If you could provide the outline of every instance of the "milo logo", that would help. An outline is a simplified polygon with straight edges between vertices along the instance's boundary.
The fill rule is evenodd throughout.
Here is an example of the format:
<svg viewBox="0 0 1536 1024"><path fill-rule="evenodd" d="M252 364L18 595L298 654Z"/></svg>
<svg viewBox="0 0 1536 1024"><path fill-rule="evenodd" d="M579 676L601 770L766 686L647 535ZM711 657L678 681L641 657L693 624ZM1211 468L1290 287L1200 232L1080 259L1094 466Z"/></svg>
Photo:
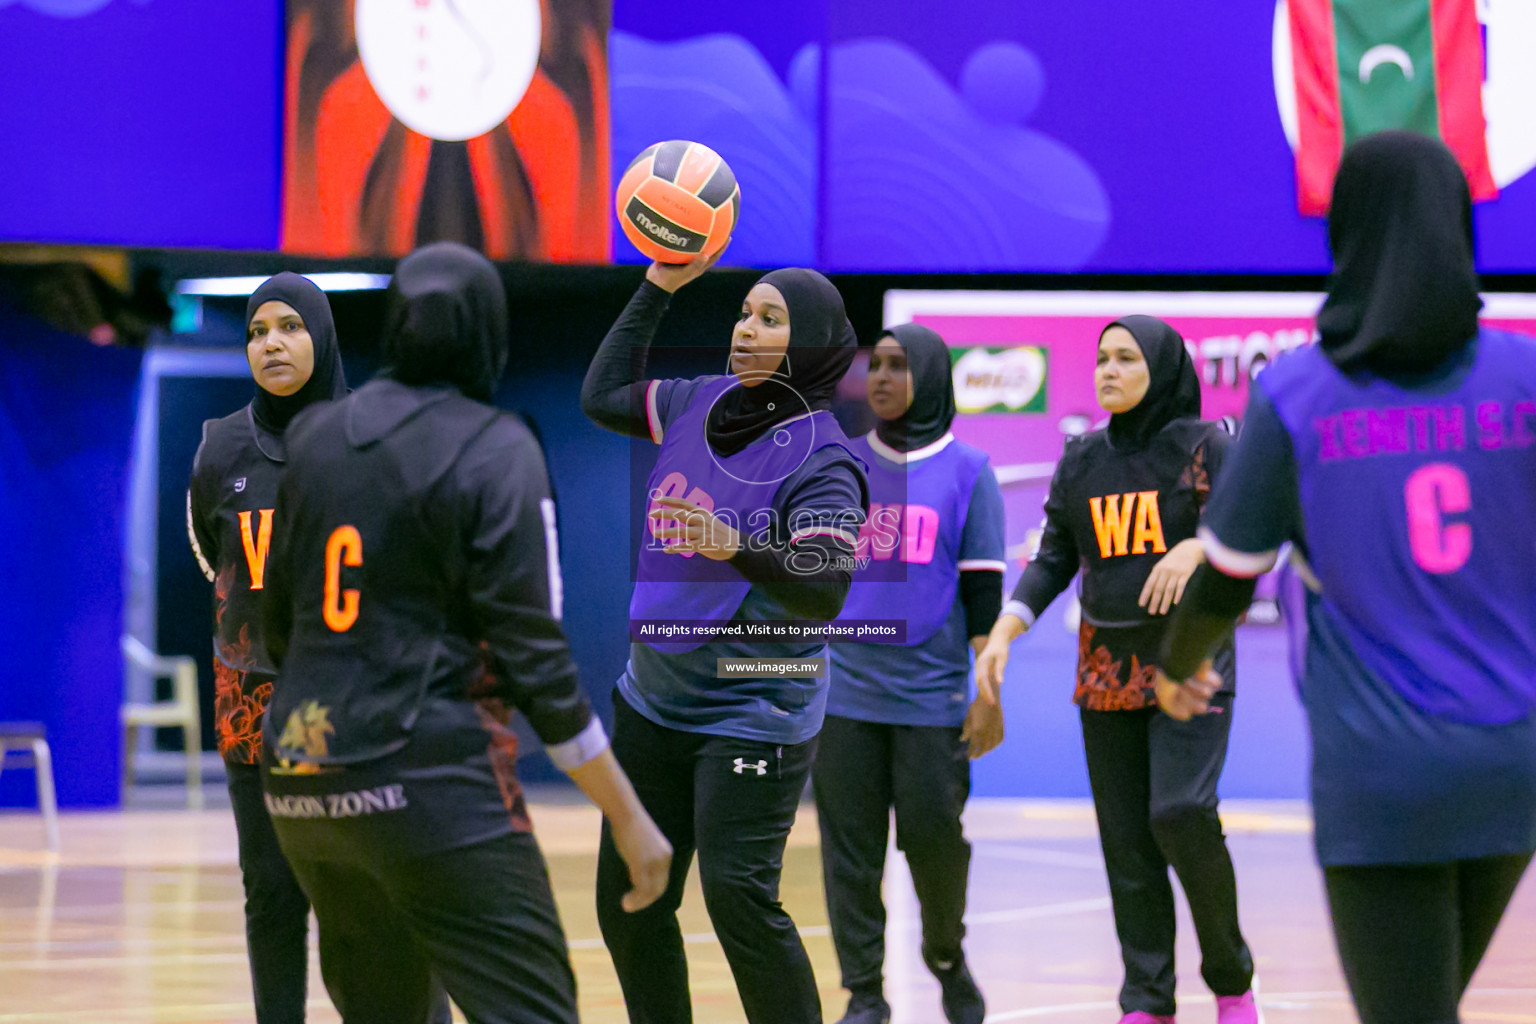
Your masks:
<svg viewBox="0 0 1536 1024"><path fill-rule="evenodd" d="M952 349L952 377L957 409L964 413L1043 413L1047 409L1045 385L1047 377L1047 356L1044 348L1030 346Z"/></svg>

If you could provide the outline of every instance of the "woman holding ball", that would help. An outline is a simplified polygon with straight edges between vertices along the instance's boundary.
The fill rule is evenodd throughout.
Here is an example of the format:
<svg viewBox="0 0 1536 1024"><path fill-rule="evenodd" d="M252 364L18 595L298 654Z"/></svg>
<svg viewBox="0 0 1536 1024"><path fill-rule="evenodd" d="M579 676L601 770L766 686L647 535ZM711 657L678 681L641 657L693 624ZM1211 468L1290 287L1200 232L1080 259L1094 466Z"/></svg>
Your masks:
<svg viewBox="0 0 1536 1024"><path fill-rule="evenodd" d="M716 663L723 658L822 658L825 643L712 636L709 631L784 620L830 620L838 615L848 590L855 544L868 502L863 469L828 409L836 386L852 362L857 344L835 287L814 270L785 269L766 274L746 296L732 334L727 373L690 379L652 380L644 375L647 351L675 291L712 267L719 253L684 264L652 263L639 289L603 342L582 385L583 410L601 427L659 444L631 607L631 657L616 687L613 750L675 852L669 888L657 903L631 915L620 908L627 877L605 820L596 888L599 921L635 1024L688 1024L692 1019L684 944L676 915L692 855L697 850L706 905L751 1024L805 1024L822 1020L815 979L800 937L778 898L783 852L813 758L826 703L827 679L750 675L720 679ZM663 619L704 625L704 632L672 641L640 641L638 624Z"/></svg>
<svg viewBox="0 0 1536 1024"><path fill-rule="evenodd" d="M977 665L978 690L988 700L997 700L1011 644L1082 571L1082 613L1075 701L1079 706L1088 768L1125 973L1119 997L1123 1024L1173 1024L1175 1009L1175 912L1169 866L1177 873L1190 906L1202 952L1202 976L1217 997L1218 1024L1255 1024L1260 1021L1252 990L1253 961L1238 924L1235 878L1217 810L1217 784L1224 763L1232 718L1234 649L1230 639L1212 655L1229 687L1212 701L1218 713L1179 723L1158 712L1153 682L1167 618L1204 555L1195 536L1213 480L1219 476L1231 438L1219 424L1200 420L1199 380L1179 332L1159 319L1131 315L1106 326L1099 339L1095 383L1099 403L1111 416L1107 427L1068 441L1049 488L1041 543L994 627Z"/></svg>

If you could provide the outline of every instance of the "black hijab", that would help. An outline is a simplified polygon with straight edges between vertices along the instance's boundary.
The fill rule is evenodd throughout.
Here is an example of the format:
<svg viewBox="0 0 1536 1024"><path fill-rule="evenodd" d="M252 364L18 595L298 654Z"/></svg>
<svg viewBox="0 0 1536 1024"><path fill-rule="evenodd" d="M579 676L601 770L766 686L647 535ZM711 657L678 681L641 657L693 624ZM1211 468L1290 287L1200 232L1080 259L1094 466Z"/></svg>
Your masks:
<svg viewBox="0 0 1536 1024"><path fill-rule="evenodd" d="M1440 365L1474 339L1480 302L1474 260L1471 200L1464 174L1449 150L1437 140L1406 131L1383 131L1361 138L1345 151L1334 185L1328 232L1335 265L1327 297L1317 320L1323 350L1334 364L1346 372L1362 370L1385 375L1422 373Z"/></svg>
<svg viewBox="0 0 1536 1024"><path fill-rule="evenodd" d="M889 328L881 337L893 338L905 351L913 386L913 401L906 413L894 420L877 419L875 430L880 440L895 450L905 452L921 448L936 441L949 430L956 413L950 352L941 336L929 328L909 323Z"/></svg>
<svg viewBox="0 0 1536 1024"><path fill-rule="evenodd" d="M481 254L456 242L438 242L416 250L399 262L388 295L382 350L384 364L380 374L408 385L447 384L474 399L489 403L508 362L510 335L505 289L494 265Z"/></svg>
<svg viewBox="0 0 1536 1024"><path fill-rule="evenodd" d="M280 461L284 458L280 438L295 415L315 402L340 399L346 395L347 387L332 312L325 292L300 274L284 271L263 282L248 298L245 319L246 330L259 307L270 301L283 301L297 312L310 336L313 349L313 368L310 378L293 395L277 396L258 385L250 409L259 444L268 456Z"/></svg>
<svg viewBox="0 0 1536 1024"><path fill-rule="evenodd" d="M713 451L723 456L734 455L781 420L830 407L838 383L849 368L857 350L856 337L846 315L841 294L823 275L810 269L788 268L766 273L757 283L770 284L782 293L789 311L790 337L784 361L773 375L752 387L735 386L710 409L705 435Z"/></svg>
<svg viewBox="0 0 1536 1024"><path fill-rule="evenodd" d="M1117 325L1130 332L1140 348L1149 370L1149 382L1147 392L1136 406L1126 412L1111 415L1108 430L1109 439L1116 450L1134 450L1143 448L1165 427L1176 420L1200 417L1201 395L1198 377L1181 335L1172 326L1157 318L1140 314L1121 318L1106 326L1104 332Z"/></svg>

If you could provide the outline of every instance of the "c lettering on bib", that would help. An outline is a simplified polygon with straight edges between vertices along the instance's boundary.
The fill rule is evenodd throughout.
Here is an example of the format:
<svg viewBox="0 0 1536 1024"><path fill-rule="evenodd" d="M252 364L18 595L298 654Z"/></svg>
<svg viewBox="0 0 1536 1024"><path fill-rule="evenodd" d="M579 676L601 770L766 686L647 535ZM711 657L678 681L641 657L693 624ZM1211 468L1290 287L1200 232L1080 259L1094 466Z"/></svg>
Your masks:
<svg viewBox="0 0 1536 1024"><path fill-rule="evenodd" d="M362 541L356 527L345 525L334 530L326 542L323 615L326 625L335 632L345 632L355 624L359 614L360 592L356 589L341 589L341 571L343 566L359 567L363 564Z"/></svg>
<svg viewBox="0 0 1536 1024"><path fill-rule="evenodd" d="M1468 478L1463 470L1451 463L1431 463L1416 470L1407 480L1405 494L1410 549L1416 564L1427 573L1440 574L1455 572L1464 566L1471 555L1473 545L1472 526L1464 522L1445 524L1442 516L1467 513L1471 508L1471 496Z"/></svg>

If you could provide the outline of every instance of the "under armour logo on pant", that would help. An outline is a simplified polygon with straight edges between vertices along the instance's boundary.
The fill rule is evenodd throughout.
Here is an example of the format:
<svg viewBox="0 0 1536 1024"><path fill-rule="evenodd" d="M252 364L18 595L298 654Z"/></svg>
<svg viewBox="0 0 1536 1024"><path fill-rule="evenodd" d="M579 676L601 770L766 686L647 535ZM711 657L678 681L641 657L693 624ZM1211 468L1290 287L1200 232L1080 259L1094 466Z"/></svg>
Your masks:
<svg viewBox="0 0 1536 1024"><path fill-rule="evenodd" d="M766 767L768 762L765 760L760 760L754 763L747 762L744 758L739 757L734 760L734 765L733 772L739 775L742 774L747 770L753 770L760 776L766 775Z"/></svg>

